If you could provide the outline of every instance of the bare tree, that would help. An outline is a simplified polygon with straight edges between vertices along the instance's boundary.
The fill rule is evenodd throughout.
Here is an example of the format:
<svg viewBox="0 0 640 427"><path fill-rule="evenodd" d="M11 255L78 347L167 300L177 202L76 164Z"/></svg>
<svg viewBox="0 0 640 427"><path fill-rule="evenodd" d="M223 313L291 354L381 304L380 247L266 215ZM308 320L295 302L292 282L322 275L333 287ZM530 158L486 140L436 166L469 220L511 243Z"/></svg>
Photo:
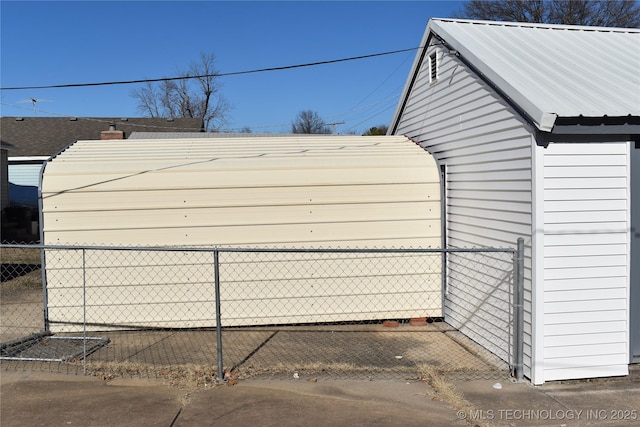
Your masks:
<svg viewBox="0 0 640 427"><path fill-rule="evenodd" d="M215 67L215 55L201 53L199 61L191 63L187 71L179 72L180 79L157 82L147 82L144 86L131 90L131 96L138 100L138 111L147 117L186 118L202 118L206 130L217 130L226 123L226 114L231 107L221 93L221 88Z"/></svg>
<svg viewBox="0 0 640 427"><path fill-rule="evenodd" d="M455 15L456 17L463 18L500 21L506 21L540 23L633 28L640 26L640 6L636 1L620 0L467 0Z"/></svg>
<svg viewBox="0 0 640 427"><path fill-rule="evenodd" d="M318 113L311 110L304 110L299 112L295 119L291 125L291 132L297 134L331 134L331 128L325 124L324 120L320 117Z"/></svg>

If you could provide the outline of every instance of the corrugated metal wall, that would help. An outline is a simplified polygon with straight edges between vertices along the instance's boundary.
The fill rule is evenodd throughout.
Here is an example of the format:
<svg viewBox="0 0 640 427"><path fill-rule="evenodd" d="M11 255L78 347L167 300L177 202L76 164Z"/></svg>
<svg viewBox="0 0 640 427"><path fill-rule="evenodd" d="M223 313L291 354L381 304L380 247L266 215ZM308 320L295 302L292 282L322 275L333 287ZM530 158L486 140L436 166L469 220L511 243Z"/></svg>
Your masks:
<svg viewBox="0 0 640 427"><path fill-rule="evenodd" d="M349 136L263 138L94 141L78 141L46 166L42 183L44 243L48 244L233 246L304 247L440 247L441 241L439 173L433 158L421 148L406 138L398 136L363 137ZM439 267L426 272L422 300L430 303L410 312L396 306L394 314L385 310L384 317L441 316L440 272ZM60 276L61 280L49 281L49 316L54 317L65 310L65 292L59 291L78 275ZM356 309L359 314L337 314L329 320L360 320L381 308L368 306ZM52 256L47 259L47 269L66 268ZM181 326L210 326L211 322L187 322ZM137 322L145 313L131 313L131 322ZM174 319L159 319L177 327ZM401 283L393 292L404 293ZM237 324L251 323L254 319L244 319ZM238 298L242 298L242 286L238 286Z"/></svg>
<svg viewBox="0 0 640 427"><path fill-rule="evenodd" d="M38 192L41 169L45 160L40 160L16 161L12 159L9 163L8 170L8 180L10 184L10 189L9 200L11 204L17 205L30 206L36 208L38 207Z"/></svg>
<svg viewBox="0 0 640 427"><path fill-rule="evenodd" d="M16 185L37 187L39 186L40 172L44 160L40 161L32 162L13 162L9 165L8 172L8 178L10 182Z"/></svg>
<svg viewBox="0 0 640 427"><path fill-rule="evenodd" d="M447 245L453 247L514 247L518 237L524 237L526 246L525 267L525 310L524 353L525 375L530 376L532 331L531 320L531 282L532 138L527 124L499 96L452 54L438 46L430 46L425 58L437 51L440 69L437 83L429 84L428 60L424 59L401 117L396 133L408 136L422 145L442 164L446 166L446 205ZM475 309L482 305L483 286L473 281L449 282L444 311L447 321L490 350L506 359L508 355L504 343L509 326L492 311ZM473 277L476 272L454 272L447 276ZM508 308L509 296L504 293L503 299Z"/></svg>

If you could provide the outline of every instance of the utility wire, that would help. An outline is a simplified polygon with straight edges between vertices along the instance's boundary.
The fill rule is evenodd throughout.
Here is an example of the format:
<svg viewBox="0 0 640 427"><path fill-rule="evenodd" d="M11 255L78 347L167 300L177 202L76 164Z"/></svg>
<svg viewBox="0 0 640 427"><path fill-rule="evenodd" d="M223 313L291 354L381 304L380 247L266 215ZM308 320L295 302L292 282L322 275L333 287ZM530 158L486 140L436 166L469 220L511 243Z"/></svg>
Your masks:
<svg viewBox="0 0 640 427"><path fill-rule="evenodd" d="M61 88L84 87L131 84L148 83L199 78L216 77L222 77L257 73L273 71L278 71L337 63L365 59L406 52L419 49L421 47L414 47L412 48L404 49L351 57L308 63L284 66L258 69L223 73L219 73L200 75L150 79L145 79L121 81L96 82L90 83L78 83L50 85L22 86L0 88L0 90L16 90L39 89L52 89Z"/></svg>

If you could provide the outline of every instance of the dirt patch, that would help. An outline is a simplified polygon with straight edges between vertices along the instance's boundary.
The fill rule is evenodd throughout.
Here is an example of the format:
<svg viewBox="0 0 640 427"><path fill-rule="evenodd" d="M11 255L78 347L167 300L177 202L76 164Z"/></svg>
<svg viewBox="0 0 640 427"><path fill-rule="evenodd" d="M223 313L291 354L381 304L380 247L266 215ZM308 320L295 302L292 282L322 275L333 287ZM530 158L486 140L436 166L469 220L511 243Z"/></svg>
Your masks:
<svg viewBox="0 0 640 427"><path fill-rule="evenodd" d="M8 281L2 281L0 288L0 342L6 342L44 330L43 299L43 294L40 269L38 269Z"/></svg>
<svg viewBox="0 0 640 427"><path fill-rule="evenodd" d="M39 264L41 261L41 250L37 248L2 248L0 251L0 259L2 260L2 264Z"/></svg>

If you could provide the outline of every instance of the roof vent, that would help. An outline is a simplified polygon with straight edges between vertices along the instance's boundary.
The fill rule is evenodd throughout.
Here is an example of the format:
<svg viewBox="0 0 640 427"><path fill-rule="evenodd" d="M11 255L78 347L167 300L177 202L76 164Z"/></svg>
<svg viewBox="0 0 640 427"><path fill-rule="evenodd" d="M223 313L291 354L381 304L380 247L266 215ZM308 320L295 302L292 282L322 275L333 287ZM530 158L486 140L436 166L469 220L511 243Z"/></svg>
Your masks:
<svg viewBox="0 0 640 427"><path fill-rule="evenodd" d="M15 120L18 121L24 121L24 118L22 117L16 117Z"/></svg>
<svg viewBox="0 0 640 427"><path fill-rule="evenodd" d="M438 52L435 52L431 54L430 53L429 57L430 83L435 83L437 80L438 74L437 53Z"/></svg>

